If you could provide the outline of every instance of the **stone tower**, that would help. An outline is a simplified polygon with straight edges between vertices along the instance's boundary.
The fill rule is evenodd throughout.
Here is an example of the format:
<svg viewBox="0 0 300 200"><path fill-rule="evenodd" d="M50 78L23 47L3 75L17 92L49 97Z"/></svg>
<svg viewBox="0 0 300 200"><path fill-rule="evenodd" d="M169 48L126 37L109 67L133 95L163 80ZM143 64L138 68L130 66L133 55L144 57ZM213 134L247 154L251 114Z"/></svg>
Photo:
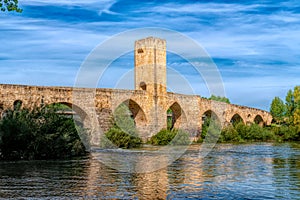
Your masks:
<svg viewBox="0 0 300 200"><path fill-rule="evenodd" d="M151 37L135 41L135 51L134 55L135 67L135 90L145 90L148 94L152 94L156 96L166 95L166 41L162 39Z"/></svg>

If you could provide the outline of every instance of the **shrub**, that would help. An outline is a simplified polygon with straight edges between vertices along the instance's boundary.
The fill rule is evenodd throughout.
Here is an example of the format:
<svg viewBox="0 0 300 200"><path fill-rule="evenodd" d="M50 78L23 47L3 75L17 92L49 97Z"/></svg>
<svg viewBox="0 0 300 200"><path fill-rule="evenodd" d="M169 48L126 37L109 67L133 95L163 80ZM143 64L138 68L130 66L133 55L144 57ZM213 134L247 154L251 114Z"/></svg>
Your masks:
<svg viewBox="0 0 300 200"><path fill-rule="evenodd" d="M255 141L271 141L276 140L276 136L275 136L274 132L273 132L267 128L262 127L257 124L246 125L242 123L238 123L238 124L228 126L222 129L221 136L219 142L234 142Z"/></svg>
<svg viewBox="0 0 300 200"><path fill-rule="evenodd" d="M231 125L229 126L228 126L223 129L222 128L221 135L219 141L222 142L229 142L227 141L234 142L243 142L243 141L237 130Z"/></svg>
<svg viewBox="0 0 300 200"><path fill-rule="evenodd" d="M169 145L167 144L174 145L185 145L190 144L190 140L189 135L188 133L182 130L175 129L171 130L166 129L163 129L155 135L153 135L148 142L154 145Z"/></svg>
<svg viewBox="0 0 300 200"><path fill-rule="evenodd" d="M209 119L205 120L203 126L202 124L202 129L201 136L197 141L197 143L203 142L205 139L205 142L216 142L219 138L221 130L221 126L219 121L213 118L207 118Z"/></svg>
<svg viewBox="0 0 300 200"><path fill-rule="evenodd" d="M247 138L245 138L245 140L252 141L268 141L276 139L274 133L270 131L265 128L262 127L257 124L251 124L247 129Z"/></svg>
<svg viewBox="0 0 300 200"><path fill-rule="evenodd" d="M273 127L271 129L277 137L277 139L279 142L284 141L299 141L300 139L300 133L295 126L290 126L283 125L279 126Z"/></svg>
<svg viewBox="0 0 300 200"><path fill-rule="evenodd" d="M43 109L36 108L30 111L25 109L17 110L8 110L3 118L0 122L0 159L10 160L27 159L51 159L62 158L81 155L85 154L85 149L77 133L73 119L67 117L56 113L57 110L49 108Z"/></svg>
<svg viewBox="0 0 300 200"><path fill-rule="evenodd" d="M135 133L127 133L114 124L112 128L109 129L101 139L100 146L100 147L105 148L112 148L116 147L121 148L133 148L140 147L142 143L142 139L138 137L139 136Z"/></svg>

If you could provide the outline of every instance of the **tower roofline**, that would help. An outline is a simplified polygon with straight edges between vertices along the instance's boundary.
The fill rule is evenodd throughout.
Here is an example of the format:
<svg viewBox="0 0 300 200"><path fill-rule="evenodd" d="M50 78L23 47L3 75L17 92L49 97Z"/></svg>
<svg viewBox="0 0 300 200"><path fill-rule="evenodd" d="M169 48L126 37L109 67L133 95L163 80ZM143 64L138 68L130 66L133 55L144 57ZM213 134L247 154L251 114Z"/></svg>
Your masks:
<svg viewBox="0 0 300 200"><path fill-rule="evenodd" d="M139 46L147 46L148 48L154 45L157 46L161 47L159 48L164 48L165 50L166 46L166 40L164 39L152 36L148 36L150 37L143 38L135 41L135 45L136 47Z"/></svg>

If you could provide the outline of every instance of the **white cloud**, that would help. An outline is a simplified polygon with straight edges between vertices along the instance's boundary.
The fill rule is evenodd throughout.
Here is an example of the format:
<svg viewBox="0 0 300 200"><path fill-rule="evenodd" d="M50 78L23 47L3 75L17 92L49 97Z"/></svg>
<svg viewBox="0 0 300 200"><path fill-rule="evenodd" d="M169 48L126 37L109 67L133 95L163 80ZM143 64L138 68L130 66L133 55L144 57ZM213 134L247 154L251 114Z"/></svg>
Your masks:
<svg viewBox="0 0 300 200"><path fill-rule="evenodd" d="M294 1L277 2L239 3L230 4L224 3L175 3L149 3L126 5L127 1L102 0L63 0L59 1L37 0L19 1L25 10L28 5L32 13L25 11L21 14L1 13L0 18L1 35L0 70L0 82L13 83L48 85L73 85L76 71L92 49L113 35L132 28L159 26L179 31L189 36L204 47L213 58L217 60L224 82L227 93L234 103L252 106L257 105L261 108L266 108L271 97L278 95L283 95L288 88L300 83L300 65L300 23L299 12L293 9L296 5ZM184 73L184 77L192 83L196 93L202 95L209 95L207 87L192 70L188 70L185 64L173 60L168 62L175 69L180 68L179 72ZM105 81L116 80L122 71L120 67L111 69L112 75L104 77ZM50 12L50 17L46 11L50 8L54 6L61 8L61 16L57 16ZM87 14L69 12L75 7L84 11L88 10ZM184 50L184 43L177 41L174 45ZM116 44L122 48L126 42ZM278 10L267 10L278 6ZM72 21L68 21L67 16L71 16ZM190 46L191 51L197 51ZM137 38L128 38L132 41ZM175 82L176 87L181 86ZM121 4L126 6L119 8ZM113 51L112 47L107 49ZM95 19L88 19L95 16Z"/></svg>
<svg viewBox="0 0 300 200"><path fill-rule="evenodd" d="M93 5L97 6L101 5L105 8L107 8L107 5L111 5L117 1L113 0L75 0L58 0L54 1L44 0L28 0L24 1L20 1L20 4L29 5L54 5L63 6L67 5L70 6L74 5L80 6L89 5Z"/></svg>
<svg viewBox="0 0 300 200"><path fill-rule="evenodd" d="M183 4L169 3L161 6L156 6L152 9L151 10L152 12L169 13L178 13L182 14L187 13L193 13L197 14L204 13L234 13L242 11L246 11L253 10L261 6L257 4L251 5L232 4L218 3L195 3Z"/></svg>

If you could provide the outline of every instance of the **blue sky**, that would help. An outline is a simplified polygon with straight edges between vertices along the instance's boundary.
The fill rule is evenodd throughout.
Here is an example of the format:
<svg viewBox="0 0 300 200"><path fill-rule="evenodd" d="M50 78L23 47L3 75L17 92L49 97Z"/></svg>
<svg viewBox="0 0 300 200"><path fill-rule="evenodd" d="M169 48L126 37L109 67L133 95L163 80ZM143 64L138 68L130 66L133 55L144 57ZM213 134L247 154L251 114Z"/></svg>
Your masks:
<svg viewBox="0 0 300 200"><path fill-rule="evenodd" d="M161 1L141 2L130 0L103 1L91 0L52 0L20 0L20 6L24 13L0 13L1 46L0 57L0 83L37 85L70 86L74 85L77 73L83 61L95 47L114 35L131 29L149 27L156 27L174 30L184 34L191 38L203 46L214 61L220 71L224 84L226 95L234 104L239 104L268 110L270 103L274 96L285 97L287 91L300 83L300 4L298 0L283 1L279 0L249 1L198 1L194 0L186 1ZM117 60L111 66L109 75L101 81L100 86L107 87L133 88L133 81L128 84L117 84L118 78L122 75L132 77L133 61L132 53L128 53ZM189 80L196 93L203 96L210 95L202 81L197 80L197 76L186 62L170 54L168 61L168 67L179 71ZM171 84L170 71L168 84Z"/></svg>

